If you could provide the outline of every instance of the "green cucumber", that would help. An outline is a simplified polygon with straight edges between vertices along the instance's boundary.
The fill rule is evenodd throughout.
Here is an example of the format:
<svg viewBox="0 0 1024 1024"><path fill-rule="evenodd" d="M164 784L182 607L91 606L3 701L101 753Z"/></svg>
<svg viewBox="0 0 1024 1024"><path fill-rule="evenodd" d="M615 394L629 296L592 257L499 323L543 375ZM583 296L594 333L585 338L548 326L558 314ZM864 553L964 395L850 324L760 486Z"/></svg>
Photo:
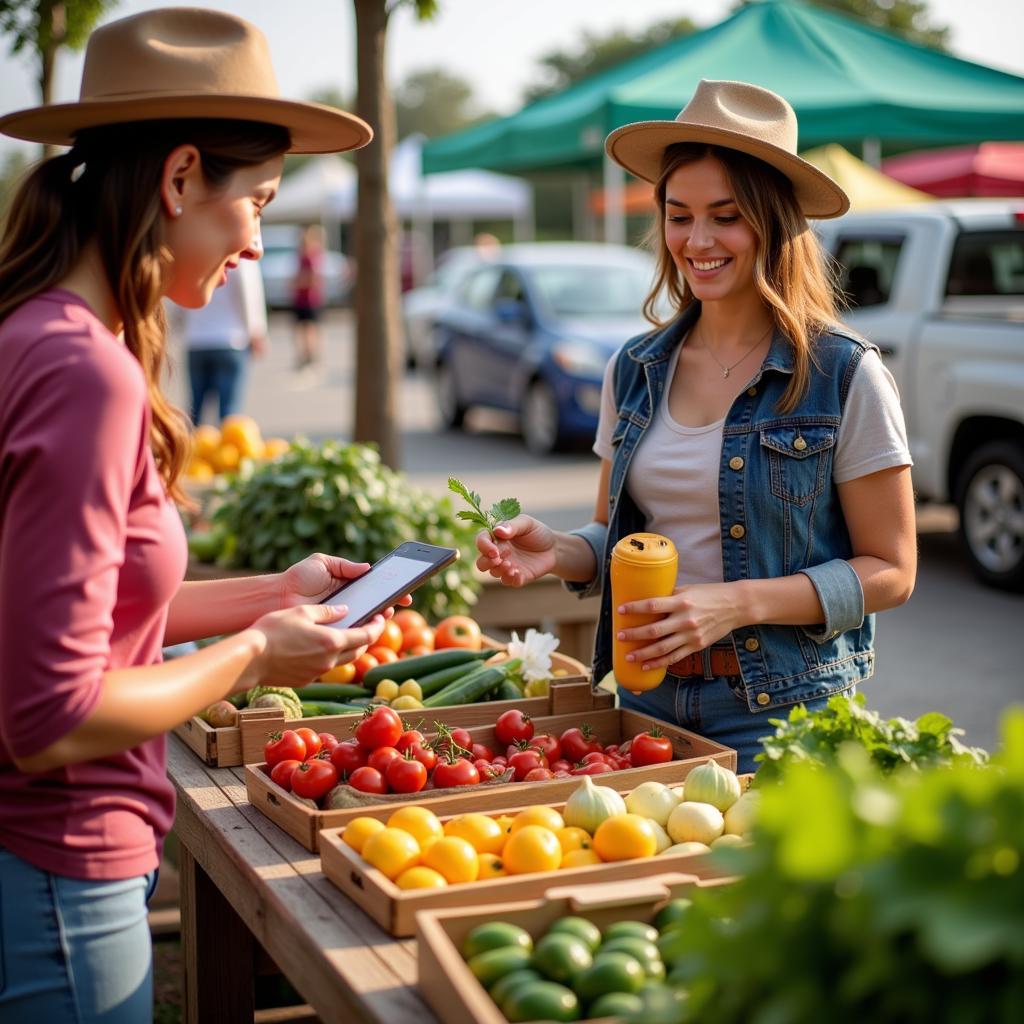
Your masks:
<svg viewBox="0 0 1024 1024"><path fill-rule="evenodd" d="M491 699L499 701L508 700L519 700L523 699L523 693L517 685L506 677L491 695Z"/></svg>
<svg viewBox="0 0 1024 1024"><path fill-rule="evenodd" d="M312 702L302 701L301 705L303 718L318 717L336 715L353 715L361 713L365 710L363 706L331 701L322 701Z"/></svg>
<svg viewBox="0 0 1024 1024"><path fill-rule="evenodd" d="M428 674L457 665L490 657L497 653L494 649L484 649L477 651L461 648L450 648L425 655L407 658L376 666L367 671L362 680L363 688L373 691L379 682L389 679L399 683L411 679L417 679Z"/></svg>
<svg viewBox="0 0 1024 1024"><path fill-rule="evenodd" d="M423 701L424 708L469 704L482 700L486 694L497 688L506 678L509 673L518 669L521 664L520 659L513 659L496 666L482 669L458 680Z"/></svg>
<svg viewBox="0 0 1024 1024"><path fill-rule="evenodd" d="M468 661L424 676L417 677L416 681L420 687L423 698L429 697L455 681L484 668L478 661Z"/></svg>
<svg viewBox="0 0 1024 1024"><path fill-rule="evenodd" d="M352 684L324 683L311 683L302 687L297 691L301 700L314 702L321 701L345 701L353 698L370 697L371 693L363 687Z"/></svg>

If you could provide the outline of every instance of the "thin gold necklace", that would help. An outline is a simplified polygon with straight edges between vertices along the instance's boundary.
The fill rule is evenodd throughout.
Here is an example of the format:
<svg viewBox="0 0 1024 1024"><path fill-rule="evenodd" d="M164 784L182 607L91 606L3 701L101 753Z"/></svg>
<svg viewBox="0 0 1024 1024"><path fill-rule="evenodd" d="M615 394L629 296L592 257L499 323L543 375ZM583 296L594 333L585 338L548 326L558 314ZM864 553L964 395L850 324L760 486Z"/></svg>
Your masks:
<svg viewBox="0 0 1024 1024"><path fill-rule="evenodd" d="M773 323L768 329L740 358L732 364L727 366L720 361L714 353L710 346L706 345L705 349L722 371L722 375L723 379L727 379L730 375L731 371L746 359L771 333L774 327Z"/></svg>

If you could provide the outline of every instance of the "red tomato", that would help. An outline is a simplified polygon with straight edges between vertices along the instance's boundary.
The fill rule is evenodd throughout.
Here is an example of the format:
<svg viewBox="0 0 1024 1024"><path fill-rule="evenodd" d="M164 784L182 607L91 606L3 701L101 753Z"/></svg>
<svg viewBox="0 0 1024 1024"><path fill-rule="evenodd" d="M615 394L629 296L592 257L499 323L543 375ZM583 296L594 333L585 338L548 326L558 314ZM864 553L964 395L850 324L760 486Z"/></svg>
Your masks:
<svg viewBox="0 0 1024 1024"><path fill-rule="evenodd" d="M270 774L271 779L278 785L288 791L291 791L291 776L295 769L300 766L302 762L295 759L287 759L276 763L273 767Z"/></svg>
<svg viewBox="0 0 1024 1024"><path fill-rule="evenodd" d="M393 747L404 731L404 726L398 714L387 706L377 706L367 712L355 730L355 737L359 744L366 749L371 750L384 746Z"/></svg>
<svg viewBox="0 0 1024 1024"><path fill-rule="evenodd" d="M619 750L619 744L609 744L604 747L604 753L608 755L616 755Z"/></svg>
<svg viewBox="0 0 1024 1024"><path fill-rule="evenodd" d="M338 772L329 760L318 759L305 762L295 769L291 777L292 791L298 796L318 800L338 783Z"/></svg>
<svg viewBox="0 0 1024 1024"><path fill-rule="evenodd" d="M458 727L441 733L438 739L437 744L438 752L446 754L454 749L457 756L466 756L470 754L473 744L472 736L466 729Z"/></svg>
<svg viewBox="0 0 1024 1024"><path fill-rule="evenodd" d="M480 758L473 761L473 765L477 770L482 781L499 777L504 774L504 769L494 765L490 760Z"/></svg>
<svg viewBox="0 0 1024 1024"><path fill-rule="evenodd" d="M404 754L405 751L414 744L422 744L426 741L424 735L417 729L405 730L395 744L395 748Z"/></svg>
<svg viewBox="0 0 1024 1024"><path fill-rule="evenodd" d="M366 653L370 656L376 659L379 664L386 664L395 662L399 660L398 653L390 648L381 644L377 644L368 648Z"/></svg>
<svg viewBox="0 0 1024 1024"><path fill-rule="evenodd" d="M567 760L563 758L560 758L550 763L551 770L557 773L560 771L568 772L572 767L571 763Z"/></svg>
<svg viewBox="0 0 1024 1024"><path fill-rule="evenodd" d="M330 733L326 732L318 733L318 736L321 742L321 750L325 749L330 752L338 745L339 741L337 737Z"/></svg>
<svg viewBox="0 0 1024 1024"><path fill-rule="evenodd" d="M422 763L429 773L433 770L437 763L438 758L434 749L426 744L414 743L408 749L417 760Z"/></svg>
<svg viewBox="0 0 1024 1024"><path fill-rule="evenodd" d="M547 768L539 767L529 771L522 781L529 782L546 781L554 778L554 772Z"/></svg>
<svg viewBox="0 0 1024 1024"><path fill-rule="evenodd" d="M388 790L386 781L377 770L366 766L355 769L348 781L350 785L355 789L362 792L378 794L386 794Z"/></svg>
<svg viewBox="0 0 1024 1024"><path fill-rule="evenodd" d="M641 733L633 737L630 746L630 759L633 766L639 767L671 761L673 753L671 740L657 727L653 727L649 731Z"/></svg>
<svg viewBox="0 0 1024 1024"><path fill-rule="evenodd" d="M548 763L542 752L532 749L526 749L513 754L508 760L508 766L514 769L514 774L515 781L523 781L528 773L536 768L548 768Z"/></svg>
<svg viewBox="0 0 1024 1024"><path fill-rule="evenodd" d="M286 731L272 733L264 749L264 757L268 765L272 767L279 762L288 759L295 759L303 762L306 757L306 750L304 740L293 730L284 730Z"/></svg>
<svg viewBox="0 0 1024 1024"><path fill-rule="evenodd" d="M480 650L482 645L482 632L478 623L469 616L454 615L444 619L435 627L435 644L437 649L454 648L465 648L475 650Z"/></svg>
<svg viewBox="0 0 1024 1024"><path fill-rule="evenodd" d="M470 749L473 760L483 759L489 762L493 760L494 754L490 747L482 743L476 742L472 742Z"/></svg>
<svg viewBox="0 0 1024 1024"><path fill-rule="evenodd" d="M529 742L529 747L541 750L550 763L561 758L561 746L557 738L551 734L536 734Z"/></svg>
<svg viewBox="0 0 1024 1024"><path fill-rule="evenodd" d="M402 630L396 621L392 618L385 621L383 631L378 641L378 646L383 646L388 648L397 653L401 651L403 644L403 637Z"/></svg>
<svg viewBox="0 0 1024 1024"><path fill-rule="evenodd" d="M410 608L403 608L396 611L391 620L404 633L407 629L424 628L428 627L427 621L421 613Z"/></svg>
<svg viewBox="0 0 1024 1024"><path fill-rule="evenodd" d="M512 709L503 713L497 720L495 726L495 734L499 743L504 746L520 741L529 740L534 736L534 726L529 716L516 709Z"/></svg>
<svg viewBox="0 0 1024 1024"><path fill-rule="evenodd" d="M435 640L433 630L429 626L403 631L403 649L411 656L418 656L431 653L435 650Z"/></svg>
<svg viewBox="0 0 1024 1024"><path fill-rule="evenodd" d="M500 755L492 758L491 762L493 766L503 769L507 767L507 758Z"/></svg>
<svg viewBox="0 0 1024 1024"><path fill-rule="evenodd" d="M583 756L582 761L583 764L601 763L611 763L607 755L600 751L593 751Z"/></svg>
<svg viewBox="0 0 1024 1024"><path fill-rule="evenodd" d="M410 754L404 757L400 755L389 763L385 772L387 784L394 793L414 793L423 789L427 781L428 773L424 765Z"/></svg>
<svg viewBox="0 0 1024 1024"><path fill-rule="evenodd" d="M349 777L357 769L367 764L367 752L354 740L347 740L337 744L330 756L332 763L340 773L346 773Z"/></svg>
<svg viewBox="0 0 1024 1024"><path fill-rule="evenodd" d="M402 656L416 657L428 654L433 652L433 646L428 646L423 644L408 648L402 652Z"/></svg>
<svg viewBox="0 0 1024 1024"><path fill-rule="evenodd" d="M555 778L571 778L573 774L569 771L560 769L553 772Z"/></svg>
<svg viewBox="0 0 1024 1024"><path fill-rule="evenodd" d="M402 759L403 755L393 746L383 746L375 749L371 752L367 760L367 764L372 768L376 769L381 775L387 778L387 771L390 765L393 761Z"/></svg>
<svg viewBox="0 0 1024 1024"><path fill-rule="evenodd" d="M581 760L588 753L602 750L602 744L593 736L593 730L587 723L578 728L571 728L563 732L560 737L563 757L573 763Z"/></svg>
<svg viewBox="0 0 1024 1024"><path fill-rule="evenodd" d="M475 785L480 782L480 774L472 763L462 758L457 758L453 762L443 761L439 762L434 770L433 779L435 786L440 789L452 787Z"/></svg>
<svg viewBox="0 0 1024 1024"><path fill-rule="evenodd" d="M376 658L371 655L366 651L355 659L353 663L355 670L354 682L358 684L366 673L372 668L376 667L379 663Z"/></svg>
<svg viewBox="0 0 1024 1024"><path fill-rule="evenodd" d="M615 771L614 767L603 761L587 764L573 770L572 774L577 775L597 775Z"/></svg>
<svg viewBox="0 0 1024 1024"><path fill-rule="evenodd" d="M306 750L306 759L313 759L320 751L323 745L319 736L313 729L306 727L295 728L296 734L300 736L305 744Z"/></svg>

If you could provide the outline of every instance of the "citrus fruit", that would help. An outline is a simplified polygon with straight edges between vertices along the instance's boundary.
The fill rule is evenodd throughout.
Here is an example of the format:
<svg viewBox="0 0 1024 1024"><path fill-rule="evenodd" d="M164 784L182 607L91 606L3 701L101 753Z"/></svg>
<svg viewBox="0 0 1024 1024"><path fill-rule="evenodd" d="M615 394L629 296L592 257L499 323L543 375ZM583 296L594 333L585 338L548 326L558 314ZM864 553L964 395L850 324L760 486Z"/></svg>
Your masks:
<svg viewBox="0 0 1024 1024"><path fill-rule="evenodd" d="M423 864L437 871L451 884L470 882L477 880L479 868L476 850L464 839L454 836L446 836L431 843L423 854Z"/></svg>
<svg viewBox="0 0 1024 1024"><path fill-rule="evenodd" d="M507 874L519 874L557 870L563 857L557 838L553 832L538 825L526 825L510 835L502 851L502 856Z"/></svg>
<svg viewBox="0 0 1024 1024"><path fill-rule="evenodd" d="M210 461L213 454L221 441L221 437L219 429L211 425L205 424L197 427L192 435L192 450L194 455L208 462Z"/></svg>
<svg viewBox="0 0 1024 1024"><path fill-rule="evenodd" d="M388 827L401 829L412 835L418 843L421 849L427 849L430 844L443 837L444 833L441 823L435 814L427 808L415 806L407 806L398 809L390 816L387 823Z"/></svg>
<svg viewBox="0 0 1024 1024"><path fill-rule="evenodd" d="M285 439L277 437L273 437L266 440L263 447L262 458L265 460L272 460L286 453L290 447L290 443Z"/></svg>
<svg viewBox="0 0 1024 1024"><path fill-rule="evenodd" d="M420 859L420 848L415 838L410 833L399 828L387 827L369 836L363 846L362 855L365 860L392 880L409 868L417 865Z"/></svg>
<svg viewBox="0 0 1024 1024"><path fill-rule="evenodd" d="M653 856L657 848L657 838L649 820L638 815L628 813L611 816L603 821L594 835L594 848L603 861L615 861Z"/></svg>
<svg viewBox="0 0 1024 1024"><path fill-rule="evenodd" d="M556 833L565 828L565 823L560 813L550 807L542 805L535 805L527 808L515 815L512 820L510 827L511 835L525 827L533 825L544 827L552 832Z"/></svg>
<svg viewBox="0 0 1024 1024"><path fill-rule="evenodd" d="M426 866L418 865L405 870L395 879L396 885L402 890L444 888L448 884L444 877L436 871Z"/></svg>
<svg viewBox="0 0 1024 1024"><path fill-rule="evenodd" d="M384 829L384 823L376 819L365 816L361 816L351 820L345 828L342 837L343 841L357 852L361 853L366 840L374 834Z"/></svg>
<svg viewBox="0 0 1024 1024"><path fill-rule="evenodd" d="M464 959L469 960L481 953L494 949L516 947L529 951L533 950L533 940L529 933L520 927L507 922L497 921L489 921L473 928L465 938L462 948Z"/></svg>
<svg viewBox="0 0 1024 1024"><path fill-rule="evenodd" d="M500 854L506 840L506 835L496 820L484 814L476 813L468 813L449 820L444 826L445 835L460 837L469 842L478 853Z"/></svg>
<svg viewBox="0 0 1024 1024"><path fill-rule="evenodd" d="M222 421L220 431L222 444L228 443L234 445L242 456L253 458L262 458L264 446L259 427L251 417L233 413Z"/></svg>
<svg viewBox="0 0 1024 1024"><path fill-rule="evenodd" d="M227 472L238 468L242 454L236 445L225 442L219 445L211 455L211 463L218 472Z"/></svg>

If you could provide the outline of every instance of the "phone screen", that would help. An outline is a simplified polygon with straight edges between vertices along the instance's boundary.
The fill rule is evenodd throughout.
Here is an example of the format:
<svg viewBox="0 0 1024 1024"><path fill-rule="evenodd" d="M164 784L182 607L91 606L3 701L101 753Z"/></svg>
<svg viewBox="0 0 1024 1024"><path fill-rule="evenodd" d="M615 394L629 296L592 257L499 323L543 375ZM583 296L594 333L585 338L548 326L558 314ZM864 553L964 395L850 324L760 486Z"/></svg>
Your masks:
<svg viewBox="0 0 1024 1024"><path fill-rule="evenodd" d="M333 605L344 604L349 609L343 618L330 624L336 628L346 628L363 623L377 610L386 607L420 583L432 573L453 559L447 558L426 559L410 557L394 552L381 560L362 576L348 583L339 591L322 603ZM435 549L441 553L445 549Z"/></svg>

